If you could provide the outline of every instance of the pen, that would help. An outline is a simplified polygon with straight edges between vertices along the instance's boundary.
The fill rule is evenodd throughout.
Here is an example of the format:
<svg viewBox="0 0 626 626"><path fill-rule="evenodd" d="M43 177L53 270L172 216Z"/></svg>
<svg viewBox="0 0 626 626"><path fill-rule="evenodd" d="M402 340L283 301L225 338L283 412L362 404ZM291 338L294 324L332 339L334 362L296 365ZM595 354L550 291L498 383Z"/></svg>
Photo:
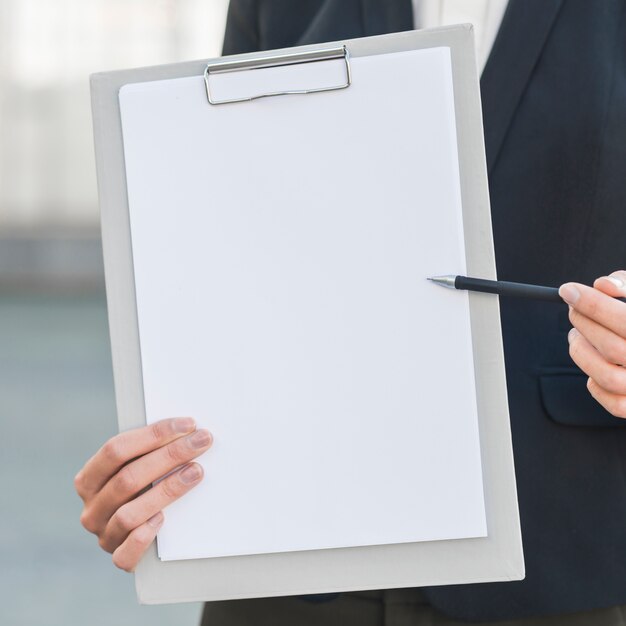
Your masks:
<svg viewBox="0 0 626 626"><path fill-rule="evenodd" d="M554 302L564 303L558 292L558 288L504 281L497 281L460 276L450 275L427 278L431 281L439 285L449 288L496 294L500 296L520 297L536 299ZM626 298L616 298L621 301L626 303Z"/></svg>

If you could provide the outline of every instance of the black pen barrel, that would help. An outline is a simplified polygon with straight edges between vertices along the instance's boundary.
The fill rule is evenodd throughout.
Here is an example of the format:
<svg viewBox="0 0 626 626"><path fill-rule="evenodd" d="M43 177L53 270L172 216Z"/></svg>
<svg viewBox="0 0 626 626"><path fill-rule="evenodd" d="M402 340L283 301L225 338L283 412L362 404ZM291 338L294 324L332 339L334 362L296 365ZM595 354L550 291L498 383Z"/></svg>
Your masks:
<svg viewBox="0 0 626 626"><path fill-rule="evenodd" d="M558 293L558 289L549 287L503 281L494 281L461 276L457 276L455 282L455 288L487 293L496 294L502 296L516 297L536 299L554 302L563 302Z"/></svg>

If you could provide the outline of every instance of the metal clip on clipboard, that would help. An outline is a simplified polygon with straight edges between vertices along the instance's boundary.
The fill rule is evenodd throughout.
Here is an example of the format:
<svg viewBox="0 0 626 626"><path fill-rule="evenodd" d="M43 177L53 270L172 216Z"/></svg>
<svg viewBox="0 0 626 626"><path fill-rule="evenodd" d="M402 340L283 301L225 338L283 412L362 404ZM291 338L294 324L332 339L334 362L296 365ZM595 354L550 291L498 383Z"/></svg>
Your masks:
<svg viewBox="0 0 626 626"><path fill-rule="evenodd" d="M245 60L218 60L207 65L204 74L208 102L213 105L250 101L262 98L285 95L316 93L344 89L350 86L352 81L349 52L345 46L320 49L304 52L277 54ZM281 90L264 93L256 93L252 96L228 98L216 98L211 86L211 77L220 74L238 72L283 66L329 61L343 59L345 66L345 80L339 84L314 88Z"/></svg>

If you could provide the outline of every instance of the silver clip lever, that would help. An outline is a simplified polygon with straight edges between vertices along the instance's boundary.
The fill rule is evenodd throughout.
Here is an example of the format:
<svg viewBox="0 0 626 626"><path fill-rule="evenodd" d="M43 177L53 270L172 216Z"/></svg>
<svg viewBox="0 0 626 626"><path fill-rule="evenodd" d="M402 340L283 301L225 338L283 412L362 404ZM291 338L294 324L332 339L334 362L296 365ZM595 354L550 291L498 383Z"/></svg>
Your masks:
<svg viewBox="0 0 626 626"><path fill-rule="evenodd" d="M328 48L302 52L277 54L245 60L231 59L218 60L207 65L204 76L208 100L211 105L216 105L255 100L261 98L285 95L316 93L344 89L350 86L352 82L349 53L346 46ZM211 76L218 74L251 70L274 67L326 61L336 59L343 59L345 63L345 81L336 85L305 89L296 89L256 94L251 96L226 99L216 99L213 95L211 89Z"/></svg>

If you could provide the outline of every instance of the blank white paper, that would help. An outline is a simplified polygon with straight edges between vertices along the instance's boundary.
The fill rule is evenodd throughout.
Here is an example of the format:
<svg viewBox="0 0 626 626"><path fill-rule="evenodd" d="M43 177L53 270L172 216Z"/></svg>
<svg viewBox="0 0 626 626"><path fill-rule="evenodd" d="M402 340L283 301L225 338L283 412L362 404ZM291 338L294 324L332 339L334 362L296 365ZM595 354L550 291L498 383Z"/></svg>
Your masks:
<svg viewBox="0 0 626 626"><path fill-rule="evenodd" d="M467 293L444 289L426 281L426 276L466 272L449 49L438 48L351 59L353 84L343 91L269 98L241 104L209 106L202 77L131 84L120 92L146 413L149 423L171 416L192 416L215 435L214 447L200 459L206 472L203 483L167 509L158 540L159 557L171 560L486 536L468 299ZM313 67L323 83L324 62ZM300 66L287 66L280 71L297 74Z"/></svg>

